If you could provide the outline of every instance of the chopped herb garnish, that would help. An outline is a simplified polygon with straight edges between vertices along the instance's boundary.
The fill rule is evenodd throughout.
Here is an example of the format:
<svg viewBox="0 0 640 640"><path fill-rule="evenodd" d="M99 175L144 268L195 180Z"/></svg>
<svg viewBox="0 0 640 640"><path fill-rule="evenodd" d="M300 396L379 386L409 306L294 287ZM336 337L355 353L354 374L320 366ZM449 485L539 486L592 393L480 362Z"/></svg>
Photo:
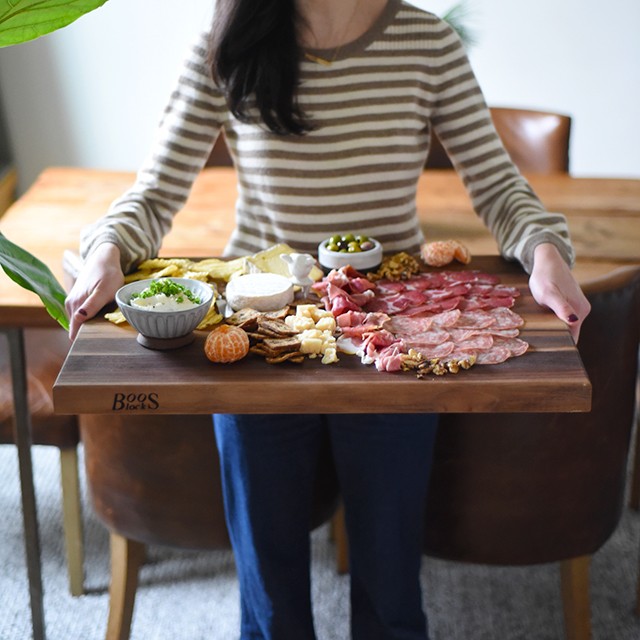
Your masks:
<svg viewBox="0 0 640 640"><path fill-rule="evenodd" d="M200 304L202 300L190 290L182 285L168 278L163 278L154 281L145 289L138 293L132 294L130 299L143 298L148 298L159 294L163 294L167 296L175 297L176 301L180 303L184 302L185 297L194 304Z"/></svg>

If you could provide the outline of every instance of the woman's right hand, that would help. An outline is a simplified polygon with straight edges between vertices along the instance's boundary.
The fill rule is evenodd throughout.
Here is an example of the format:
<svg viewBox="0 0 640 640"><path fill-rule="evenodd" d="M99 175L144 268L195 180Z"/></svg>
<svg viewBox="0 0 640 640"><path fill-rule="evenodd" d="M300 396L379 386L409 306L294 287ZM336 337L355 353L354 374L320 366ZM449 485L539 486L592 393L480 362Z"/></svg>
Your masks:
<svg viewBox="0 0 640 640"><path fill-rule="evenodd" d="M81 324L94 316L106 305L114 300L115 294L124 283L124 277L120 264L120 252L118 247L111 243L104 243L99 245L86 261L65 301L65 306L70 323L69 336L71 340L75 339Z"/></svg>

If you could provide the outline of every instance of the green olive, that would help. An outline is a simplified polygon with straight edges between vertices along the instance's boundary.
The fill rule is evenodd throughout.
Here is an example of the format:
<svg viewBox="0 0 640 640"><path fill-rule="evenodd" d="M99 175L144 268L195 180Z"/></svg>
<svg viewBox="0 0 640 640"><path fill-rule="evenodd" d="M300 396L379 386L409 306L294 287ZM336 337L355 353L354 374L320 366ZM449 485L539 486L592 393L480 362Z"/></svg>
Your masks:
<svg viewBox="0 0 640 640"><path fill-rule="evenodd" d="M351 233L350 233L343 235L342 238L343 241L349 243L355 241L355 236Z"/></svg>

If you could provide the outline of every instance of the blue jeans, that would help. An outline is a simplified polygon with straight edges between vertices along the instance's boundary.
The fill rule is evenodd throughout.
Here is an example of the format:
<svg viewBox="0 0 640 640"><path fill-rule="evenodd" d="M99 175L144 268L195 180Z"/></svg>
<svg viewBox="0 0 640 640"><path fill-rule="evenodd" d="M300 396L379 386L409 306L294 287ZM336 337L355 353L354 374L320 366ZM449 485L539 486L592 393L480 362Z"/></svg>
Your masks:
<svg viewBox="0 0 640 640"><path fill-rule="evenodd" d="M437 422L437 415L374 415L324 415L214 415L215 432L220 455L226 515L238 572L241 602L241 640L314 640L310 587L310 551L309 528L316 461L324 437L330 439L344 505L350 557L351 591L351 627L353 640L427 640L427 620L421 606L420 569L424 508Z"/></svg>

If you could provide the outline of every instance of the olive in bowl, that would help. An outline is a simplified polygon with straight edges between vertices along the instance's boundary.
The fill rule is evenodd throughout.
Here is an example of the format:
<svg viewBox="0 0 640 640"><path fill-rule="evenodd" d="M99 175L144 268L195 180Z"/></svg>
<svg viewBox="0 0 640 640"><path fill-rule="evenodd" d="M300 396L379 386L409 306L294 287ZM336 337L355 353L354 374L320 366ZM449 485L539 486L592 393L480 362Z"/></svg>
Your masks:
<svg viewBox="0 0 640 640"><path fill-rule="evenodd" d="M322 241L318 247L318 261L325 270L337 269L349 265L360 271L372 270L378 267L382 261L383 251L381 243L374 238L362 235L350 233L346 234L336 234Z"/></svg>
<svg viewBox="0 0 640 640"><path fill-rule="evenodd" d="M213 289L204 282L187 278L159 278L136 281L123 286L116 294L116 302L129 324L139 332L137 341L145 347L156 349L166 349L186 345L194 339L193 332L207 314L213 297Z"/></svg>

